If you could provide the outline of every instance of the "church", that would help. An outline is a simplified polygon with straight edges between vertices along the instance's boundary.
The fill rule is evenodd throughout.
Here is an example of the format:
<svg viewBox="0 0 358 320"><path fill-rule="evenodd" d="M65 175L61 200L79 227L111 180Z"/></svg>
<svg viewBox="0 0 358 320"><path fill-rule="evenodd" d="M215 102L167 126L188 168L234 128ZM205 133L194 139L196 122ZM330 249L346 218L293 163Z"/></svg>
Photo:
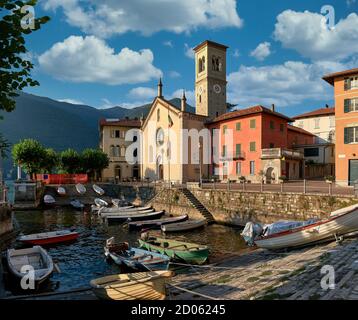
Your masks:
<svg viewBox="0 0 358 320"><path fill-rule="evenodd" d="M190 132L211 135L206 125L211 120L227 112L226 93L226 52L228 47L211 41L206 41L194 48L195 54L195 96L196 100L195 109L188 107L184 91L180 105L174 105L163 97L163 85L161 80L158 85L158 93L152 104L148 115L142 124L141 167L142 178L148 178L152 180L161 180L182 183L190 181L198 181L209 174L208 160L211 159L210 140L206 142L204 138L190 136Z"/></svg>

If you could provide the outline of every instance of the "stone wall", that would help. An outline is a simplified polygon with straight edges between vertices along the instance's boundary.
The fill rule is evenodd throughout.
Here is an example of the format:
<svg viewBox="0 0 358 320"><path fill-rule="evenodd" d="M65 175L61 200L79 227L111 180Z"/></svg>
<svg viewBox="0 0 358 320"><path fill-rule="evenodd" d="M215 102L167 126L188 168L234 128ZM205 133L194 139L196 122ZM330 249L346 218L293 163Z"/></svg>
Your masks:
<svg viewBox="0 0 358 320"><path fill-rule="evenodd" d="M8 207L0 205L0 243L1 241L1 237L6 235L12 232L13 231L12 216L11 210Z"/></svg>
<svg viewBox="0 0 358 320"><path fill-rule="evenodd" d="M328 217L330 212L353 204L358 202L358 200L348 196L333 197L321 195L265 192L264 193L254 192L225 191L217 190L204 190L195 188L190 190L197 198L211 213L217 222L225 224L242 226L251 221L266 223L271 223L280 220L306 220L312 218L316 218L320 219ZM202 218L201 214L191 205L180 189L161 189L157 194L153 200L149 202L156 210L165 210L174 215L179 215L187 213L192 219Z"/></svg>

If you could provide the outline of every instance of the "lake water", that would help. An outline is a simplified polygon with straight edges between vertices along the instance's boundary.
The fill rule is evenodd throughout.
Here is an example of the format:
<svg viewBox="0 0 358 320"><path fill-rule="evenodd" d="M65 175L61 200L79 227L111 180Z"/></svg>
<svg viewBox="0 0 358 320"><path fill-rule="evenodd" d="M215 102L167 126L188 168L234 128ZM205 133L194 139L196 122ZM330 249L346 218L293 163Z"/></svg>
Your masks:
<svg viewBox="0 0 358 320"><path fill-rule="evenodd" d="M16 212L15 216L22 234L28 234L72 228L81 234L79 239L73 243L47 248L50 254L62 272L53 274L49 286L44 290L49 291L64 291L79 288L88 287L90 280L106 275L120 273L119 267L105 260L103 248L106 239L113 236L120 241L127 241L133 246L137 246L138 232L128 232L127 228L116 225L107 225L95 215L88 214L68 209L64 208L41 211L32 211ZM245 245L240 235L240 229L219 225L212 225L199 230L167 236L170 238L209 245L211 251L210 262L218 261L230 253L239 253L247 250ZM14 242L12 246L17 248L22 247L18 242ZM186 272L185 269L179 272Z"/></svg>

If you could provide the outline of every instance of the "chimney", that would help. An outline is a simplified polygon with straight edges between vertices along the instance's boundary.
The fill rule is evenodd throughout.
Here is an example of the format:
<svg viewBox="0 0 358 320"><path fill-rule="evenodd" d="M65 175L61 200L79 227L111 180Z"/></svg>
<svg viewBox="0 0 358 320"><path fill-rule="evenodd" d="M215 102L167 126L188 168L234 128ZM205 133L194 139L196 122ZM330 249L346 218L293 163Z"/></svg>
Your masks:
<svg viewBox="0 0 358 320"><path fill-rule="evenodd" d="M187 100L185 94L185 90L183 90L183 95L181 99L181 111L184 112L186 111L186 102Z"/></svg>
<svg viewBox="0 0 358 320"><path fill-rule="evenodd" d="M275 111L275 104L272 104L271 109L274 113Z"/></svg>
<svg viewBox="0 0 358 320"><path fill-rule="evenodd" d="M162 91L163 86L161 77L158 84L158 92L157 97L162 98L163 98Z"/></svg>

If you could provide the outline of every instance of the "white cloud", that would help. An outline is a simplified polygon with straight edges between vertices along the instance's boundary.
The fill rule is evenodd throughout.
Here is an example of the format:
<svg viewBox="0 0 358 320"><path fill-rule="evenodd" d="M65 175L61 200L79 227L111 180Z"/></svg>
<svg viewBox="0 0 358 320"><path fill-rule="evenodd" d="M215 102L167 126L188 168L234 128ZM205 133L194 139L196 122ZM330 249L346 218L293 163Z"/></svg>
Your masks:
<svg viewBox="0 0 358 320"><path fill-rule="evenodd" d="M172 78L180 78L181 76L181 74L179 72L175 71L170 71L169 73L169 77Z"/></svg>
<svg viewBox="0 0 358 320"><path fill-rule="evenodd" d="M240 56L241 54L239 50L240 49L235 49L233 53L233 56L236 58Z"/></svg>
<svg viewBox="0 0 358 320"><path fill-rule="evenodd" d="M273 65L258 67L254 67L241 66L238 71L228 75L228 101L232 103L237 103L243 107L260 104L267 105L275 104L280 107L296 105L306 100L315 100L319 101L332 98L332 88L320 78L325 74L339 70L344 70L347 66L339 63L327 62L319 62L311 64L295 61L288 61L281 65Z"/></svg>
<svg viewBox="0 0 358 320"><path fill-rule="evenodd" d="M191 48L186 42L184 45L184 50L185 56L191 59L194 59L195 57L195 53L192 46Z"/></svg>
<svg viewBox="0 0 358 320"><path fill-rule="evenodd" d="M256 48L256 49L251 52L250 55L260 61L262 61L268 57L271 53L270 46L271 48L271 44L268 42L262 42L264 43L260 43Z"/></svg>
<svg viewBox="0 0 358 320"><path fill-rule="evenodd" d="M128 1L106 0L47 0L42 6L47 10L55 10L62 7L67 21L71 25L80 28L83 32L95 35L99 37L109 37L116 34L122 34L130 31L139 32L145 35L149 35L161 31L168 31L176 33L190 32L199 28L203 28L214 29L226 27L241 27L243 23L236 9L236 0L183 0L179 1L165 0L134 0Z"/></svg>
<svg viewBox="0 0 358 320"><path fill-rule="evenodd" d="M136 99L153 100L157 95L157 90L153 89L155 88L145 87L139 87L131 89L128 95L131 98Z"/></svg>
<svg viewBox="0 0 358 320"><path fill-rule="evenodd" d="M57 43L39 57L40 68L47 73L58 79L73 82L101 83L111 85L143 83L161 76L162 72L153 65L154 56L151 50L145 49L138 51L133 51L128 48L123 48L119 53L115 53L114 49L108 46L104 41L93 36L82 37L80 36L71 36L62 42Z"/></svg>
<svg viewBox="0 0 358 320"><path fill-rule="evenodd" d="M187 103L192 106L195 107L195 92L190 90L185 90L185 95L187 99ZM183 93L183 89L179 89L175 91L169 96L169 99L178 98L182 98Z"/></svg>
<svg viewBox="0 0 358 320"><path fill-rule="evenodd" d="M68 99L59 99L56 101L63 102L71 104L80 105L84 105L84 102L83 102L79 100L67 98Z"/></svg>
<svg viewBox="0 0 358 320"><path fill-rule="evenodd" d="M168 40L170 41L165 41L164 40L163 45L168 47L173 48L174 46L172 42L173 41Z"/></svg>
<svg viewBox="0 0 358 320"><path fill-rule="evenodd" d="M287 10L278 15L274 33L274 38L282 43L283 47L295 50L304 56L316 60L327 60L334 61L341 60L358 55L358 14L352 13L337 23L333 29L329 28L323 15L307 11L303 12L296 12L291 10Z"/></svg>

